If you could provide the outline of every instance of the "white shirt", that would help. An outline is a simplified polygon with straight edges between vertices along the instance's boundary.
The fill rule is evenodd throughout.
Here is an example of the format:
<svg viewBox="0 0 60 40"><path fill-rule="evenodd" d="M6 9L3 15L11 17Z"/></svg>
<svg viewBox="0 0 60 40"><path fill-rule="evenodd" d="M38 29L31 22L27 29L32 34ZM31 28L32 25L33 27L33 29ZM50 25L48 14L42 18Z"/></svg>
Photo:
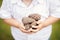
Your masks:
<svg viewBox="0 0 60 40"><path fill-rule="evenodd" d="M41 15L41 20L43 21L47 18L49 17L47 16L52 16L58 18L60 18L60 1L58 0L33 0L33 2L28 6L27 6L20 0L3 0L3 1L0 11L0 16L2 19L13 18L11 17L15 18L18 22L21 22L21 19L24 17L28 16L28 15L33 13L37 13ZM15 39L16 40L48 40L49 36L50 37L52 30L52 26L50 25L48 26L45 28L44 28L38 32L34 34L29 35L22 32L18 29L14 27L11 27L11 30L12 34Z"/></svg>

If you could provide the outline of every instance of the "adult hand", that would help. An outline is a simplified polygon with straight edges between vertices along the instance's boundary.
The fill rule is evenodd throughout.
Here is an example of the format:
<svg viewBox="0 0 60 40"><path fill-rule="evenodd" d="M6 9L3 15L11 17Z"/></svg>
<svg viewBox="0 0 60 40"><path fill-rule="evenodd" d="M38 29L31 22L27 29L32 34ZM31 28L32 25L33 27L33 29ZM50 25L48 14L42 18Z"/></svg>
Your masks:
<svg viewBox="0 0 60 40"><path fill-rule="evenodd" d="M19 28L19 30L23 32L24 33L25 33L29 34L30 32L30 30L25 30L25 28L23 24L21 24Z"/></svg>
<svg viewBox="0 0 60 40"><path fill-rule="evenodd" d="M36 23L40 25L36 26L32 25L32 28L30 30L31 33L35 33L39 31L43 28L43 26L42 22L39 21Z"/></svg>

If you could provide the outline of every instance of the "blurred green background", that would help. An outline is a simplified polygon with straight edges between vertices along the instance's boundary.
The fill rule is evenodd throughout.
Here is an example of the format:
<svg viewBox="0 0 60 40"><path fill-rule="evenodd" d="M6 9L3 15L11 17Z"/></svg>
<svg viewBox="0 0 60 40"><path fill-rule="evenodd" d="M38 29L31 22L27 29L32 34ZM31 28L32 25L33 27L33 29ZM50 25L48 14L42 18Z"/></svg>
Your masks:
<svg viewBox="0 0 60 40"><path fill-rule="evenodd" d="M11 34L10 27L10 26L5 23L4 23L2 19L0 19L0 40L13 40L13 38ZM54 25L53 23L53 27L51 28L53 28L52 33L50 39L51 40L60 40L60 21L56 22ZM2 2L2 1L3 0L0 0L0 6Z"/></svg>

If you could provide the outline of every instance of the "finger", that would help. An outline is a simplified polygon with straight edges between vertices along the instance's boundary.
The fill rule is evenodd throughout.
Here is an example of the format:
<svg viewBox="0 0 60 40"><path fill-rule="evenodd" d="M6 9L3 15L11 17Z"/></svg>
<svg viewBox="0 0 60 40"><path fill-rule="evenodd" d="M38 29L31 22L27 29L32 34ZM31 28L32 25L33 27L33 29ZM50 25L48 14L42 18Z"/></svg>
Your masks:
<svg viewBox="0 0 60 40"><path fill-rule="evenodd" d="M22 29L21 27L21 31L24 33L30 34L34 33L30 31L33 29L31 28L28 30Z"/></svg>
<svg viewBox="0 0 60 40"><path fill-rule="evenodd" d="M40 24L41 23L40 19L38 22L37 20L37 24Z"/></svg>
<svg viewBox="0 0 60 40"><path fill-rule="evenodd" d="M32 28L31 28L27 31L31 32Z"/></svg>
<svg viewBox="0 0 60 40"><path fill-rule="evenodd" d="M28 30L20 29L22 32L26 33L30 32Z"/></svg>
<svg viewBox="0 0 60 40"><path fill-rule="evenodd" d="M21 23L21 28L24 29L25 29L24 25Z"/></svg>
<svg viewBox="0 0 60 40"><path fill-rule="evenodd" d="M23 26L20 28L25 29L25 27Z"/></svg>
<svg viewBox="0 0 60 40"><path fill-rule="evenodd" d="M35 32L32 32L32 28L31 28L27 31L30 31L26 34L33 34Z"/></svg>
<svg viewBox="0 0 60 40"><path fill-rule="evenodd" d="M38 26L36 26L32 25L32 28L38 28Z"/></svg>
<svg viewBox="0 0 60 40"><path fill-rule="evenodd" d="M34 30L32 29L31 31L34 33L38 32L39 30L40 29Z"/></svg>

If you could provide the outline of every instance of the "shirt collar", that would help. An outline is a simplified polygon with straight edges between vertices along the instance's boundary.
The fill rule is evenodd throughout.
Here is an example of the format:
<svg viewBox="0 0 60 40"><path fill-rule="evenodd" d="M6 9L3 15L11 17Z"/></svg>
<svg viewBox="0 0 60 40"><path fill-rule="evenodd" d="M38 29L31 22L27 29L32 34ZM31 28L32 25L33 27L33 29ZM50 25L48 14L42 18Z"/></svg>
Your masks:
<svg viewBox="0 0 60 40"><path fill-rule="evenodd" d="M23 7L28 7L26 8L30 7L29 8L31 7L35 5L37 5L38 1L37 0L33 0L31 4L28 6L29 7L26 6L24 3L23 4L21 0L11 0L11 3L14 4L19 4L17 5Z"/></svg>
<svg viewBox="0 0 60 40"><path fill-rule="evenodd" d="M18 3L17 4L23 7L28 7L33 6L33 4L34 0L32 2L29 6L25 5L21 0L18 0Z"/></svg>

